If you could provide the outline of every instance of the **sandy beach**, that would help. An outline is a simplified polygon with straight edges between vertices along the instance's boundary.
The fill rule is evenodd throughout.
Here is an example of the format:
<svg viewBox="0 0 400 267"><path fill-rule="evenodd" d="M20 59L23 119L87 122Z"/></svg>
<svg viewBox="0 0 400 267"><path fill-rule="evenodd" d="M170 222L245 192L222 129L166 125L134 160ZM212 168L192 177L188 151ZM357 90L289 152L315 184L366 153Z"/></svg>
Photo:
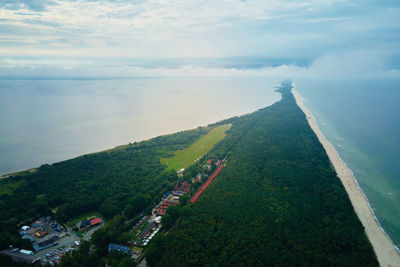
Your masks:
<svg viewBox="0 0 400 267"><path fill-rule="evenodd" d="M303 100L296 90L291 90L294 96L297 104L305 114L309 124L317 136L319 140L325 149L327 154L348 194L355 211L357 215L364 227L367 235L372 245L378 259L380 266L400 266L400 255L388 237L381 228L372 211L368 201L362 190L360 188L352 172L342 160L333 146L325 137L319 129L316 120L304 104Z"/></svg>

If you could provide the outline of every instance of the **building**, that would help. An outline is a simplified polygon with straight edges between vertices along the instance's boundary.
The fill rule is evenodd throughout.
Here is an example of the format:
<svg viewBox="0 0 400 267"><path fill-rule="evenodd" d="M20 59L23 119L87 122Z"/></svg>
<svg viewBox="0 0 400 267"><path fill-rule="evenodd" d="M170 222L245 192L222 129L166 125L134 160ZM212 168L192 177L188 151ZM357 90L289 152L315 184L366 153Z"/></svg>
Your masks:
<svg viewBox="0 0 400 267"><path fill-rule="evenodd" d="M158 223L159 225L161 222L162 217L160 216L158 216L154 218L154 222Z"/></svg>
<svg viewBox="0 0 400 267"><path fill-rule="evenodd" d="M33 252L29 250L21 249L19 252L26 255L33 255Z"/></svg>
<svg viewBox="0 0 400 267"><path fill-rule="evenodd" d="M48 248L52 246L56 246L58 243L59 237L58 235L54 235L49 239L42 241L36 244L33 244L33 247L35 250L37 252L44 249Z"/></svg>
<svg viewBox="0 0 400 267"><path fill-rule="evenodd" d="M193 178L192 179L192 184L196 183L197 182L201 182L202 181L202 177L201 173L199 173Z"/></svg>
<svg viewBox="0 0 400 267"><path fill-rule="evenodd" d="M97 225L103 222L102 221L100 218L94 218L90 220L90 225L93 226Z"/></svg>
<svg viewBox="0 0 400 267"><path fill-rule="evenodd" d="M21 253L21 251L26 251L24 250L19 251L18 249L8 249L10 250L6 250L0 251L0 254L7 255L11 257L13 261L20 262L31 263L40 262L40 258L38 258L34 256L30 252L29 254Z"/></svg>
<svg viewBox="0 0 400 267"><path fill-rule="evenodd" d="M30 236L26 235L22 237L22 239L26 239L30 241L31 243L35 242L35 239Z"/></svg>
<svg viewBox="0 0 400 267"><path fill-rule="evenodd" d="M123 253L130 255L131 255L131 251L129 247L117 244L111 243L109 243L108 248L108 252L115 251Z"/></svg>
<svg viewBox="0 0 400 267"><path fill-rule="evenodd" d="M21 229L23 231L27 231L31 228L28 226L22 226Z"/></svg>
<svg viewBox="0 0 400 267"><path fill-rule="evenodd" d="M151 223L147 226L145 230L144 230L139 234L138 238L142 240L143 239L154 229L152 228L154 228L158 225L154 222Z"/></svg>
<svg viewBox="0 0 400 267"><path fill-rule="evenodd" d="M98 218L99 217L95 217L90 220L85 220L81 221L79 228L79 231L83 231L95 226L101 223L102 223L102 219Z"/></svg>
<svg viewBox="0 0 400 267"><path fill-rule="evenodd" d="M203 166L203 170L205 170L210 171L211 169L211 164L206 164L204 165Z"/></svg>
<svg viewBox="0 0 400 267"><path fill-rule="evenodd" d="M177 173L178 177L179 176L183 175L183 173L185 169L183 168L181 168Z"/></svg>
<svg viewBox="0 0 400 267"><path fill-rule="evenodd" d="M80 229L84 229L92 224L90 222L89 220L84 220L82 221L81 222L79 228Z"/></svg>

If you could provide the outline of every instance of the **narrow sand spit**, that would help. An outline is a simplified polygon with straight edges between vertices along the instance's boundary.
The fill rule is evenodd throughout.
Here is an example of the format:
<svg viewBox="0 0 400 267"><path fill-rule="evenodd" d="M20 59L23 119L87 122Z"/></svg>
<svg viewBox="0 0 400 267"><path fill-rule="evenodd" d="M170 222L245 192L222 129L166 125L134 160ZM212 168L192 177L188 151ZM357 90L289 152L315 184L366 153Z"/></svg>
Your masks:
<svg viewBox="0 0 400 267"><path fill-rule="evenodd" d="M372 245L380 265L383 266L400 267L400 256L398 252L391 241L381 228L371 209L368 201L358 184L352 172L343 161L342 161L334 147L328 141L319 129L316 121L310 111L306 108L300 95L295 90L291 90L294 96L297 104L305 114L308 122L326 151L328 156L348 194L355 211L364 227L367 235Z"/></svg>

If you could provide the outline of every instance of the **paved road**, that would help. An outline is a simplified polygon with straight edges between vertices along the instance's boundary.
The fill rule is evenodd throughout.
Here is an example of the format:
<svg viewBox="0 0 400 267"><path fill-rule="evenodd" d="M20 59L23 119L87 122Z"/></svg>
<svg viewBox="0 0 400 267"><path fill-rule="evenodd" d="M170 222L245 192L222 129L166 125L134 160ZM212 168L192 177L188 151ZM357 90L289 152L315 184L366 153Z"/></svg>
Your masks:
<svg viewBox="0 0 400 267"><path fill-rule="evenodd" d="M104 226L104 222L100 222L102 223L98 225L99 226L94 227L89 230L88 231L83 238L84 241L89 241L91 237L92 234L99 229Z"/></svg>

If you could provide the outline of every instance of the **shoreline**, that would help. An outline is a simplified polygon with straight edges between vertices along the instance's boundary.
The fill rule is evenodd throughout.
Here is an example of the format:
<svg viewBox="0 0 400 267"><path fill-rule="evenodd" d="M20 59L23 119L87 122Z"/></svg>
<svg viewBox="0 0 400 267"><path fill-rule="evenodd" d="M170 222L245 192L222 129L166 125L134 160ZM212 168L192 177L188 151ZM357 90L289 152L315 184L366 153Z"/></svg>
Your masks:
<svg viewBox="0 0 400 267"><path fill-rule="evenodd" d="M377 257L380 266L400 266L400 255L398 249L381 226L371 207L371 206L365 194L359 185L353 173L343 160L340 157L338 153L331 143L326 138L320 130L314 117L304 104L303 99L296 90L295 92L294 84L292 84L292 93L299 108L303 111L310 126L323 146L332 164L348 195L353 207L365 230L367 236Z"/></svg>

